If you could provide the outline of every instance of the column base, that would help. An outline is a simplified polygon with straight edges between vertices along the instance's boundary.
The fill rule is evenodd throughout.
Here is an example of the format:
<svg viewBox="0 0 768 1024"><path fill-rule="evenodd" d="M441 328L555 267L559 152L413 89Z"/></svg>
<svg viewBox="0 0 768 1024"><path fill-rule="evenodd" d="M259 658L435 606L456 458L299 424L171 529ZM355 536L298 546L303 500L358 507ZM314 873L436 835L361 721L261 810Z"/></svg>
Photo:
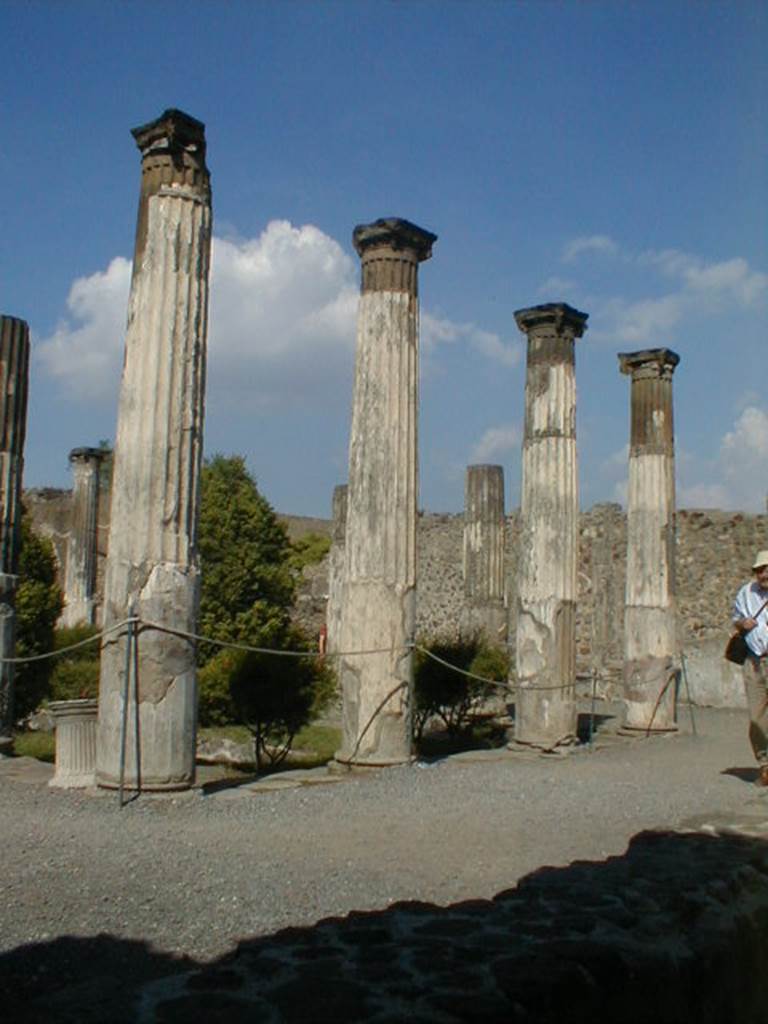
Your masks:
<svg viewBox="0 0 768 1024"><path fill-rule="evenodd" d="M367 771L414 764L417 759L413 754L403 759L382 759L374 761L366 761L346 760L337 753L327 765L328 771L333 774L344 774L354 772L359 772L363 773Z"/></svg>
<svg viewBox="0 0 768 1024"><path fill-rule="evenodd" d="M521 752L526 751L557 756L566 756L582 745L575 735L565 737L553 744L542 741L526 741L517 739L513 737L509 739L506 745L508 750Z"/></svg>
<svg viewBox="0 0 768 1024"><path fill-rule="evenodd" d="M184 791L194 788L195 780L180 782L173 781L168 783L160 782L142 782L137 786L134 779L124 781L123 788L125 792L137 794L159 792L177 792ZM99 788L115 791L121 789L120 780L100 776L97 772L95 782Z"/></svg>
<svg viewBox="0 0 768 1024"><path fill-rule="evenodd" d="M635 726L623 724L617 728L616 733L618 735L626 736L675 734L679 732L679 725L675 725L658 727L654 726L648 727L640 725Z"/></svg>

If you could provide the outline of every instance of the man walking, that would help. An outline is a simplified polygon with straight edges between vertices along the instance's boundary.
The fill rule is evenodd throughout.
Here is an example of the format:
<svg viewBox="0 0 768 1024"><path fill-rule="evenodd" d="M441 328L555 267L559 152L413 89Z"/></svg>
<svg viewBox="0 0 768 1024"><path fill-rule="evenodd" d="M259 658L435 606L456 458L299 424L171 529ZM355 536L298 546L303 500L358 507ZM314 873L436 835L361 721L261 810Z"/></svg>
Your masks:
<svg viewBox="0 0 768 1024"><path fill-rule="evenodd" d="M749 730L750 743L759 766L758 785L768 787L768 550L760 550L752 567L754 579L743 585L736 596L733 608L733 621L736 627L744 636L749 652L743 667L743 676L750 721Z"/></svg>

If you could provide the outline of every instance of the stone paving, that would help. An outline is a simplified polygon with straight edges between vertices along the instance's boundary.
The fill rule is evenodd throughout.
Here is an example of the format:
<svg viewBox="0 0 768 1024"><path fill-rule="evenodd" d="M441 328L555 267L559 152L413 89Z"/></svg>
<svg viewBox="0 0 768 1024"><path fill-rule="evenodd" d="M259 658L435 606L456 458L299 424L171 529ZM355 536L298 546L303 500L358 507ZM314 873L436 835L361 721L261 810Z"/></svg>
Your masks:
<svg viewBox="0 0 768 1024"><path fill-rule="evenodd" d="M161 1024L256 1021L271 1024L360 1021L368 1024L486 1022L558 1024L676 1022L766 1024L768 983L768 799L754 789L738 806L692 817L671 828L640 832L623 855L535 871L490 899L471 899L444 907L420 901L402 901L379 910L347 914L241 941L233 951L208 964L163 954L143 944L106 936L84 939L61 937L38 952L41 973L34 974L36 995L63 963L73 971L70 985L51 985L48 997L14 1003L9 979L16 979L16 992L31 992L23 952L6 954L3 999L12 1021ZM216 794L215 800L248 800L267 789L345 781L319 770L288 772ZM21 757L0 762L0 778L27 785L45 785L52 767ZM463 765L518 756L502 751L471 751L454 758ZM621 744L619 737L603 735L601 745ZM92 964L85 977L77 965Z"/></svg>

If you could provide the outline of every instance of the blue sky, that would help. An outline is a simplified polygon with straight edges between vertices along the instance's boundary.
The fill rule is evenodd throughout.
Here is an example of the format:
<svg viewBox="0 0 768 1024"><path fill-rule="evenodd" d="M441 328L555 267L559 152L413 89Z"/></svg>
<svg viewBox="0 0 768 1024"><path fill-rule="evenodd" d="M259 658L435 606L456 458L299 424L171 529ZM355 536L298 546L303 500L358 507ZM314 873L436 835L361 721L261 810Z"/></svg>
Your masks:
<svg viewBox="0 0 768 1024"><path fill-rule="evenodd" d="M674 380L679 505L763 509L768 488L768 396L762 389L768 357L768 116L768 5L756 2L599 2L595 0L336 2L145 2L0 0L4 60L0 63L1 185L0 311L28 320L33 338L25 485L69 486L68 450L113 437L138 193L140 159L129 130L175 105L205 122L214 198L214 237L205 450L244 454L264 493L280 512L328 516L333 486L345 480L359 265L350 242L353 226L384 216L403 216L438 234L432 260L421 266L422 338L420 438L421 506L434 511L461 510L465 465L480 461L504 465L509 508L518 503L525 357L513 310L546 301L566 301L590 314L589 329L576 347L581 505L624 497L630 384L619 372L616 352L670 346L682 356Z"/></svg>

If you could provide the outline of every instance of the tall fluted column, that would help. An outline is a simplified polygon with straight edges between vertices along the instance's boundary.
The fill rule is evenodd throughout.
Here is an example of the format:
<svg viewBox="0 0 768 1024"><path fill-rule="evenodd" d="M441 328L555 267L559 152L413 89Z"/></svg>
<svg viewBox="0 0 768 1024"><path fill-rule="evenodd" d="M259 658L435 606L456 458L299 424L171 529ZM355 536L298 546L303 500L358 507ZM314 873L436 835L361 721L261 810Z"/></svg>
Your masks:
<svg viewBox="0 0 768 1024"><path fill-rule="evenodd" d="M436 236L404 220L392 218L357 227L352 238L362 262L362 286L358 317L357 347L350 447L341 637L342 652L383 651L375 654L345 655L340 663L343 710L343 738L337 761L351 765L382 765L405 762L411 757L412 644L415 622L417 480L418 336L418 263L430 257Z"/></svg>
<svg viewBox="0 0 768 1024"><path fill-rule="evenodd" d="M109 549L106 569L103 626L108 629L132 612L141 619L185 632L195 632L199 595L197 533L203 424L211 216L210 188L203 123L171 109L155 121L132 131L142 155L142 179L114 460ZM131 693L127 718L125 786L149 789L187 788L194 780L196 711L195 645L191 640L147 629L138 638L138 708ZM97 766L97 782L104 787L119 785L126 661L126 634L108 636L102 648Z"/></svg>
<svg viewBox="0 0 768 1024"><path fill-rule="evenodd" d="M15 601L20 540L23 453L26 429L29 353L29 329L25 320L3 315L0 319L0 658L13 658L15 645ZM13 724L13 666L0 662L0 754L10 747Z"/></svg>
<svg viewBox="0 0 768 1024"><path fill-rule="evenodd" d="M676 677L675 660L677 652L674 569L675 521L674 441L672 379L680 357L668 348L619 354L620 372L631 376L631 420L627 525L627 565L625 611L624 728L667 732L676 729L675 718Z"/></svg>
<svg viewBox="0 0 768 1024"><path fill-rule="evenodd" d="M347 484L334 487L332 507L332 540L329 552L328 573L328 594L326 620L327 630L327 651L330 655L341 651L340 640L342 605L342 593L344 573L345 544L347 509Z"/></svg>
<svg viewBox="0 0 768 1024"><path fill-rule="evenodd" d="M492 644L505 645L507 641L507 617L504 599L504 482L503 467L496 465L472 465L466 469L463 545L464 606L462 612L462 632L481 631Z"/></svg>
<svg viewBox="0 0 768 1024"><path fill-rule="evenodd" d="M522 472L521 525L516 652L517 686L514 740L547 749L574 742L576 733L575 670L575 612L577 588L578 508L575 414L576 400L574 342L585 331L587 316L565 304L546 304L515 312L518 327L527 335L527 365Z"/></svg>
<svg viewBox="0 0 768 1024"><path fill-rule="evenodd" d="M95 619L98 514L100 493L100 470L102 461L109 452L99 448L83 447L74 449L70 452L69 459L73 469L73 512L68 544L65 578L65 605L60 622L65 627L72 627L82 623L93 624Z"/></svg>

